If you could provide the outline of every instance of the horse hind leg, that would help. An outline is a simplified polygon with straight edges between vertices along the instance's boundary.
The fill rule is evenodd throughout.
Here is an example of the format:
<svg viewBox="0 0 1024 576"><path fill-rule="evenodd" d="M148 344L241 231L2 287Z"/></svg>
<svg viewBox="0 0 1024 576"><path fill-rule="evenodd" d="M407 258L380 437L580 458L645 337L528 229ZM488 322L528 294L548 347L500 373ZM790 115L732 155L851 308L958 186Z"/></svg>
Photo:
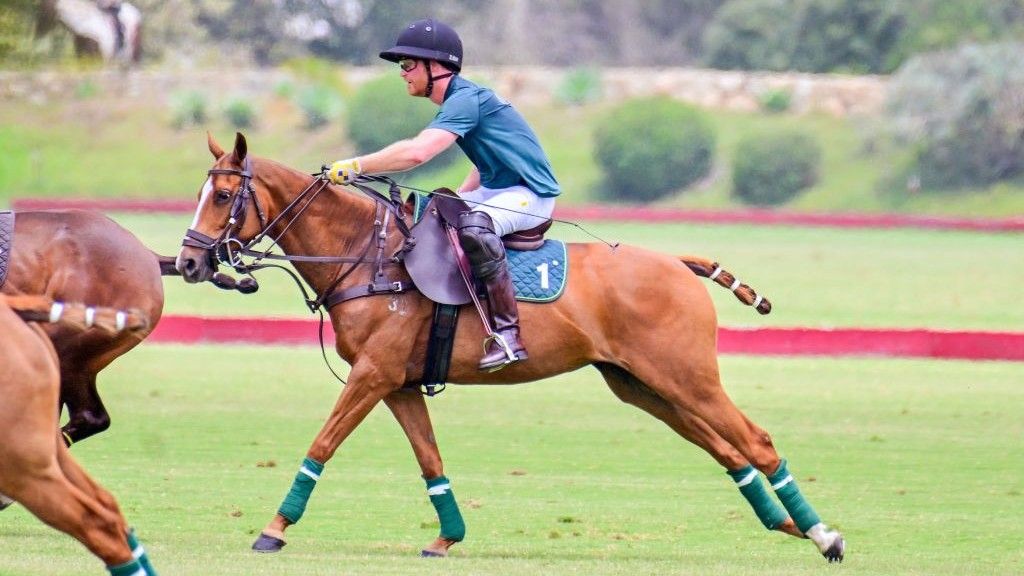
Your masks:
<svg viewBox="0 0 1024 576"><path fill-rule="evenodd" d="M67 339L56 339L61 371L61 400L68 409L69 420L62 428L65 444L69 446L109 429L111 418L102 401L97 388L97 374L116 359L137 345L146 334L109 336L100 334L78 334Z"/></svg>
<svg viewBox="0 0 1024 576"><path fill-rule="evenodd" d="M642 409L663 422L685 439L703 449L725 468L729 476L736 482L741 493L751 506L757 517L766 528L803 538L790 516L772 500L756 472L746 459L699 418L672 405L656 394L626 370L612 364L598 364L598 368L613 393L622 401Z"/></svg>
<svg viewBox="0 0 1024 576"><path fill-rule="evenodd" d="M96 385L96 373L86 371L76 362L62 362L61 371L61 400L68 410L68 421L61 429L65 445L69 446L108 429L110 425L110 417L99 395Z"/></svg>
<svg viewBox="0 0 1024 576"><path fill-rule="evenodd" d="M68 450L63 448L58 450L58 462L64 475L69 482L91 498L97 501L101 507L120 518L123 523L127 524L116 500L108 491L92 479L70 454ZM147 576L156 576L156 572L153 568L147 552L130 527L125 530L124 535L133 557L137 560Z"/></svg>
<svg viewBox="0 0 1024 576"><path fill-rule="evenodd" d="M811 539L828 562L842 562L845 550L845 541L839 532L828 528L802 494L788 468L788 463L779 456L768 433L748 419L735 405L725 392L721 384L714 354L709 354L710 363L702 362L691 355L690 362L667 372L652 366L644 366L643 373L647 376L639 379L657 394L684 412L692 414L703 421L726 442L732 446L758 470L764 474L781 502L795 523L799 532Z"/></svg>
<svg viewBox="0 0 1024 576"><path fill-rule="evenodd" d="M124 521L120 515L109 510L98 501L76 486L65 476L57 463L53 463L44 469L22 476L17 486L10 490L16 500L45 523L75 538L106 564L112 573L137 574L141 568L134 558L126 540Z"/></svg>

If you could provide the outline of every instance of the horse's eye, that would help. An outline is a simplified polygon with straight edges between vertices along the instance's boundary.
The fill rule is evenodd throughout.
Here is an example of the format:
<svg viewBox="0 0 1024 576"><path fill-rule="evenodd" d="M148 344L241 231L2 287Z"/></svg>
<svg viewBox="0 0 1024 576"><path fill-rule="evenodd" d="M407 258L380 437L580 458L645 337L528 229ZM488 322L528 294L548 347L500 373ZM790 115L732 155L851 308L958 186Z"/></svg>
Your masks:
<svg viewBox="0 0 1024 576"><path fill-rule="evenodd" d="M215 202L220 203L224 203L231 199L231 192L225 189L221 189L216 191L215 198Z"/></svg>

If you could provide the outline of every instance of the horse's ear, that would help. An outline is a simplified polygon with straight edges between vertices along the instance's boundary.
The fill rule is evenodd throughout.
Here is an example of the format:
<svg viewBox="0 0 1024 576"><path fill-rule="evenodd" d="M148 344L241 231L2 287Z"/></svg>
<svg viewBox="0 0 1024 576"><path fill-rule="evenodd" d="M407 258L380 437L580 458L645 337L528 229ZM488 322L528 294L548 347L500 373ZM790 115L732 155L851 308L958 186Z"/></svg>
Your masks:
<svg viewBox="0 0 1024 576"><path fill-rule="evenodd" d="M224 151L221 146L217 143L211 133L208 130L207 134L208 140L208 147L215 160L218 159L224 155Z"/></svg>
<svg viewBox="0 0 1024 576"><path fill-rule="evenodd" d="M235 159L240 165L245 158L247 153L247 143L244 135L239 132L236 132L236 137L233 154Z"/></svg>

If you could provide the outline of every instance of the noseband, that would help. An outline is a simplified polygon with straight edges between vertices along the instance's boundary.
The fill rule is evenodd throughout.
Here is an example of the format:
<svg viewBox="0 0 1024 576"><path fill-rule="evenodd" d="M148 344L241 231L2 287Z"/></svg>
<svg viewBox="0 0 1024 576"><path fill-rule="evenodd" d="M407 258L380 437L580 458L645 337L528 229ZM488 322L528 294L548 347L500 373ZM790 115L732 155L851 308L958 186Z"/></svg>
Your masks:
<svg viewBox="0 0 1024 576"><path fill-rule="evenodd" d="M208 262L215 271L220 262L235 267L241 264L240 257L245 245L236 235L244 226L248 212L247 207L250 199L255 206L262 230L266 228L266 217L252 185L251 161L247 155L243 161L242 169L228 168L213 168L208 171L208 176L221 175L233 175L241 177L241 181L232 201L227 224L219 237L213 238L193 229L188 229L182 243L183 246L193 247L206 251L208 255Z"/></svg>

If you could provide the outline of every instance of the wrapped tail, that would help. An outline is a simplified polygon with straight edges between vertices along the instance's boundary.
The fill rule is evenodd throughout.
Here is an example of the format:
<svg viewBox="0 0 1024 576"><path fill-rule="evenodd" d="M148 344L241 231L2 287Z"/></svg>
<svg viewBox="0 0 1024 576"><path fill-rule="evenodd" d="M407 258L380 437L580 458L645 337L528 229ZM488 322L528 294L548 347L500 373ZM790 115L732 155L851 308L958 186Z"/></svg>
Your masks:
<svg viewBox="0 0 1024 576"><path fill-rule="evenodd" d="M718 263L703 257L689 255L679 256L680 261L698 276L708 278L720 285L731 290L742 303L754 307L760 314L765 315L771 311L772 306L769 300L758 294L749 285L741 283L733 274L721 267Z"/></svg>
<svg viewBox="0 0 1024 576"><path fill-rule="evenodd" d="M149 319L138 310L119 310L107 307L99 307L77 304L56 302L46 296L36 295L5 295L2 300L24 320L28 322L53 323L81 330L93 328L112 334L126 332L134 334L145 333L150 326Z"/></svg>

